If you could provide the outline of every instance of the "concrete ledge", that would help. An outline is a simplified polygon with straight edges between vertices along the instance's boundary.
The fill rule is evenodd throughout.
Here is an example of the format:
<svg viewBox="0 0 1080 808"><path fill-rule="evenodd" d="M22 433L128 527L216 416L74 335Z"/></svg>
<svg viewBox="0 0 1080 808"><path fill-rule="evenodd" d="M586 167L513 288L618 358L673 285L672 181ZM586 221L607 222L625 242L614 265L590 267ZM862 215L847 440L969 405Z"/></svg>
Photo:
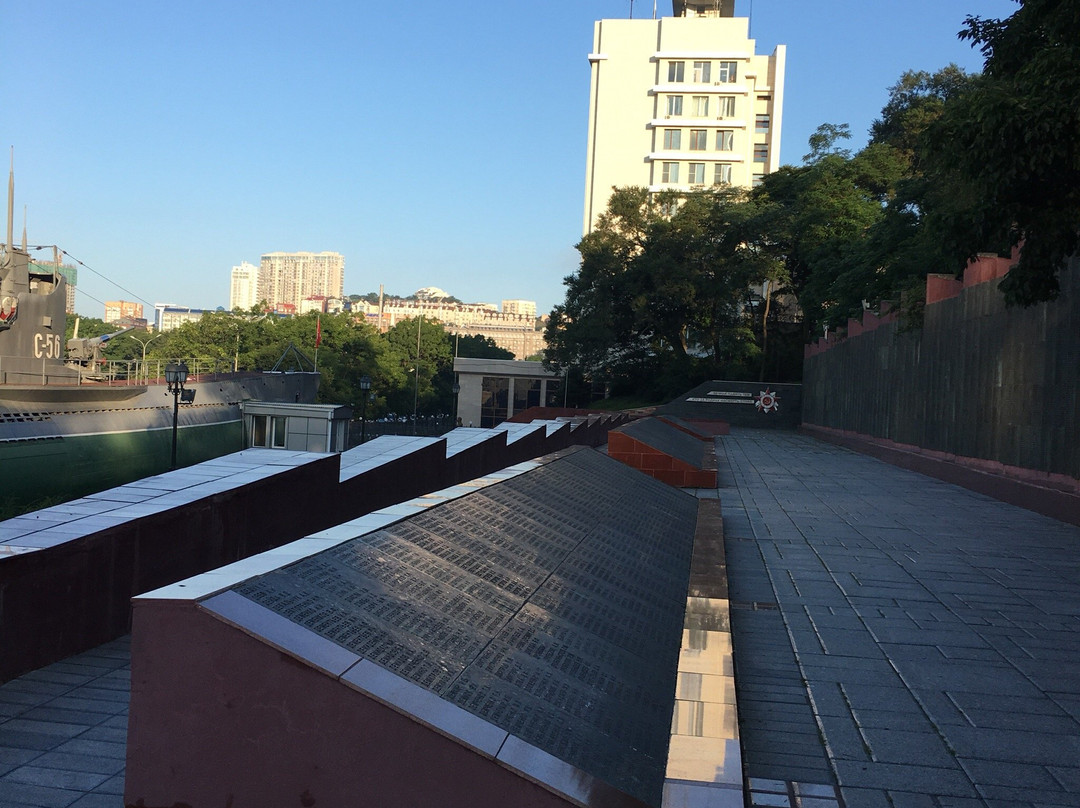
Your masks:
<svg viewBox="0 0 1080 808"><path fill-rule="evenodd" d="M721 507L718 499L703 499L699 502L681 651L662 804L662 808L686 808L694 806L743 806L743 775L736 699Z"/></svg>

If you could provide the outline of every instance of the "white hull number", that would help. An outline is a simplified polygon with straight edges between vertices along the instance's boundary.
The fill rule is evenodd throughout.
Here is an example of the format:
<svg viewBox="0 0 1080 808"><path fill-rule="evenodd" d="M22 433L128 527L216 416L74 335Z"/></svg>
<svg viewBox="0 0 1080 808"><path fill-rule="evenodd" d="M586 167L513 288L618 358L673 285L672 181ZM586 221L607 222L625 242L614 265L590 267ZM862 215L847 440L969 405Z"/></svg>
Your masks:
<svg viewBox="0 0 1080 808"><path fill-rule="evenodd" d="M36 358L59 359L61 342L60 335L35 333L34 338L34 354Z"/></svg>

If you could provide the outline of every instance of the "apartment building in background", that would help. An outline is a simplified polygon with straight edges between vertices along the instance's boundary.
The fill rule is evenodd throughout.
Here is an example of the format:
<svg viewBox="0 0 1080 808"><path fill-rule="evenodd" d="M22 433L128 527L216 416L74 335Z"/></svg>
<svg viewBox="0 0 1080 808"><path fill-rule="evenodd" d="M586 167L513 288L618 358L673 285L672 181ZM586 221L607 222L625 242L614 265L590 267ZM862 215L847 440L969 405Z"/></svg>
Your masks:
<svg viewBox="0 0 1080 808"><path fill-rule="evenodd" d="M343 299L344 283L344 256L335 252L312 253L308 252L273 252L262 255L258 274L257 301L266 301L271 308L276 309L282 305L292 306L297 311L301 310L305 299L318 297Z"/></svg>
<svg viewBox="0 0 1080 808"><path fill-rule="evenodd" d="M477 303L452 303L444 299L414 300L391 298L379 304L362 303L354 305L354 312L362 313L367 321L383 332L403 321L420 317L441 323L450 334L483 336L492 339L497 346L513 353L516 360L539 354L546 346L543 329L538 329L535 316L536 304L532 301L503 301L503 311L499 311L493 304ZM523 312L506 310L507 302L519 304Z"/></svg>
<svg viewBox="0 0 1080 808"><path fill-rule="evenodd" d="M129 321L136 320L143 320L143 307L141 303L126 301L106 301L104 305L105 309L104 318L105 323L113 324L125 320Z"/></svg>
<svg viewBox="0 0 1080 808"><path fill-rule="evenodd" d="M519 300L502 300L502 312L506 314L521 315L536 318L536 303L532 301L517 299Z"/></svg>
<svg viewBox="0 0 1080 808"><path fill-rule="evenodd" d="M164 332L173 330L188 322L199 322L206 310L182 306L171 303L156 303L155 308L155 330Z"/></svg>
<svg viewBox="0 0 1080 808"><path fill-rule="evenodd" d="M655 19L608 19L595 22L593 47L589 57L591 75L583 233L589 233L607 206L613 187L644 186L654 193L666 190L687 192L716 185L751 187L779 166L786 47L779 44L771 55L756 55L748 18L734 17L734 0L672 0L672 16Z"/></svg>
<svg viewBox="0 0 1080 808"><path fill-rule="evenodd" d="M78 269L73 265L60 264L58 252L53 262L30 261L30 272L47 273L56 270L66 279L65 313L70 314L75 313L75 293L78 281Z"/></svg>
<svg viewBox="0 0 1080 808"><path fill-rule="evenodd" d="M233 266L231 274L229 311L234 311L238 309L246 312L259 303L259 268L248 262L243 262L238 266Z"/></svg>

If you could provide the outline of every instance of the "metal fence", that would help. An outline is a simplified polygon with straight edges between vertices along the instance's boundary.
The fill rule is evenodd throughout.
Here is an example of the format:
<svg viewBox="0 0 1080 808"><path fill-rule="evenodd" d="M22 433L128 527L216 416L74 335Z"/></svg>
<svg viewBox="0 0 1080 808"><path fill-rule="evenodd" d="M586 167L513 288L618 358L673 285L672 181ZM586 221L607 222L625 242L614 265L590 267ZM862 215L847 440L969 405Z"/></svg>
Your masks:
<svg viewBox="0 0 1080 808"><path fill-rule="evenodd" d="M421 415L414 420L411 416L403 418L367 420L366 425L359 419L350 422L348 447L352 448L360 444L362 434L365 442L383 435L401 435L435 437L440 436L454 429L456 424L453 415L441 414L439 415L425 416Z"/></svg>
<svg viewBox="0 0 1080 808"><path fill-rule="evenodd" d="M231 360L216 358L186 358L177 360L168 359L138 360L107 360L100 363L96 371L84 374L80 379L97 384L104 384L108 386L135 386L165 384L164 373L165 365L173 361L181 361L187 364L190 378L196 381L204 380L216 375L232 373L233 367ZM4 383L13 384L69 385L80 383L73 369L62 369L55 373L50 373L50 367L43 359L40 370L10 370L5 366L4 357L0 355L0 378Z"/></svg>

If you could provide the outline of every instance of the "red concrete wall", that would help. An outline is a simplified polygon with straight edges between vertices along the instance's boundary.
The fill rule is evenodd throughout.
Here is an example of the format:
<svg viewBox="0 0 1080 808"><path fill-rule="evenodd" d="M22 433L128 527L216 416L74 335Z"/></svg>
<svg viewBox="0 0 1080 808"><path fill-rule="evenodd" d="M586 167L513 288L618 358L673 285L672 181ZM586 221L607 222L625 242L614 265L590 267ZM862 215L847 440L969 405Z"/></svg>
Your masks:
<svg viewBox="0 0 1080 808"><path fill-rule="evenodd" d="M717 484L717 475L715 469L699 469L664 453L626 434L616 431L608 433L608 455L613 458L652 477L675 487L700 488L715 488Z"/></svg>
<svg viewBox="0 0 1080 808"><path fill-rule="evenodd" d="M193 808L266 808L270 806L377 806L381 808L511 806L518 808L566 808L570 803L478 753L227 624L189 602L137 601L134 610L131 701L125 788L126 806L189 806Z"/></svg>
<svg viewBox="0 0 1080 808"><path fill-rule="evenodd" d="M340 464L335 454L234 489L159 513L132 520L56 546L0 560L0 682L112 640L130 631L130 600L133 596L267 550L329 526L332 498L336 490Z"/></svg>

